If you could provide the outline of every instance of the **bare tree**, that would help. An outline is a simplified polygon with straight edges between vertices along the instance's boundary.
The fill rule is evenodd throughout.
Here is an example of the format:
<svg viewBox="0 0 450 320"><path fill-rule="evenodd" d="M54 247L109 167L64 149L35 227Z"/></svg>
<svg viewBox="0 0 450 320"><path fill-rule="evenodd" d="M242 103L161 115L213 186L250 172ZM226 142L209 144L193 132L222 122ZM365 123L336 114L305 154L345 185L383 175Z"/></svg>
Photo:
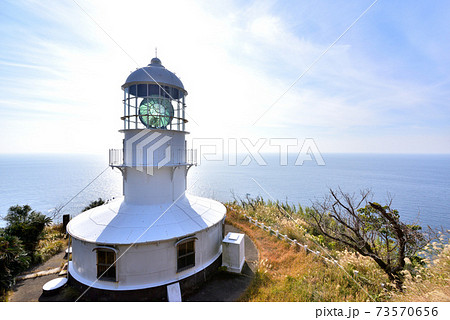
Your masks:
<svg viewBox="0 0 450 320"><path fill-rule="evenodd" d="M372 194L369 190L361 191L359 197L343 192L340 188L336 190L330 189L330 193L322 202L316 201L313 205L313 209L311 213L312 221L322 234L331 239L342 244L364 256L372 258L396 286L401 291L403 280L401 271L405 270L405 258L412 258L423 247L426 242L423 235L420 231L421 227L417 225L408 225L400 221L400 217L397 210L391 209L392 198L389 197L387 205L383 206L377 203L368 201Z"/></svg>

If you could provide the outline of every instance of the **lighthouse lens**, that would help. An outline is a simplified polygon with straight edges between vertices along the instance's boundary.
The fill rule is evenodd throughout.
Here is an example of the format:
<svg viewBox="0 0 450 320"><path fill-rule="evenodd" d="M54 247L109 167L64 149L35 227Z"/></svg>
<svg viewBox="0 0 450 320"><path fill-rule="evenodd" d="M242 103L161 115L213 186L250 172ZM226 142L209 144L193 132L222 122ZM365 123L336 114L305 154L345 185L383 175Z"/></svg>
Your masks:
<svg viewBox="0 0 450 320"><path fill-rule="evenodd" d="M172 105L169 99L165 98L157 97L149 97L151 98L146 98L140 103L139 110L139 117L141 122L148 128L160 128L165 129L171 122L174 115L174 110Z"/></svg>

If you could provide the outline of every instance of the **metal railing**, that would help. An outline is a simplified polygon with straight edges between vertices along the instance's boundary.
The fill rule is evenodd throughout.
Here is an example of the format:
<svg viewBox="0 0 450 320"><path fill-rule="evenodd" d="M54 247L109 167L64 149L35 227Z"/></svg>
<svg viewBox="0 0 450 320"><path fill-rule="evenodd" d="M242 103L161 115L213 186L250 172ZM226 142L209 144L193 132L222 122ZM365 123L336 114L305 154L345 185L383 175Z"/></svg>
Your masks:
<svg viewBox="0 0 450 320"><path fill-rule="evenodd" d="M174 150L170 150L169 158L166 165L169 166L187 165L188 166L197 165L197 149L176 149ZM138 166L142 167L142 164L136 164L136 160L134 163L124 163L124 149L109 149L109 165L113 167L133 167Z"/></svg>
<svg viewBox="0 0 450 320"><path fill-rule="evenodd" d="M152 115L148 114L146 115L134 114L129 115L125 115L120 118L124 121L124 129L147 129L151 128L156 129L162 129L180 131L185 131L185 125L188 121L187 119L174 116L160 115ZM158 123L158 120L162 122L167 122L166 126L159 127L152 126L150 122L151 118L156 123ZM142 122L142 120L146 121L147 123ZM156 121L153 119L157 119Z"/></svg>
<svg viewBox="0 0 450 320"><path fill-rule="evenodd" d="M273 235L277 238L285 241L296 247L304 248L306 254L312 253L318 257L322 258L326 263L340 267L360 288L364 290L367 295L374 301L376 300L361 286L357 280L360 278L370 282L370 280L360 275L358 270L353 270L353 276L345 270L343 266L340 265L338 261L329 255L329 258L325 257L320 251L315 251L309 248L308 249L308 245L299 243L296 239L290 239L287 235L280 233L278 229L274 229L270 226L266 226L263 222L259 222L259 221L251 217L246 214L243 214L244 218L247 218L248 222L260 228L265 231L269 231L269 235ZM380 285L383 286L383 284Z"/></svg>
<svg viewBox="0 0 450 320"><path fill-rule="evenodd" d="M297 246L304 249L306 253L312 253L316 255L317 256L321 256L325 261L330 263L337 264L337 260L332 260L323 256L320 251L315 251L309 248L308 249L308 245L299 243L298 240L294 239L290 239L287 235L280 233L278 229L274 229L270 226L266 226L263 222L259 222L259 221L245 214L244 215L244 216L249 222L250 223L262 229L263 230L268 231L270 235L273 235L278 239L284 240L292 245Z"/></svg>
<svg viewBox="0 0 450 320"><path fill-rule="evenodd" d="M114 167L117 166L122 166L124 157L123 156L123 149L110 149L109 152L109 165Z"/></svg>

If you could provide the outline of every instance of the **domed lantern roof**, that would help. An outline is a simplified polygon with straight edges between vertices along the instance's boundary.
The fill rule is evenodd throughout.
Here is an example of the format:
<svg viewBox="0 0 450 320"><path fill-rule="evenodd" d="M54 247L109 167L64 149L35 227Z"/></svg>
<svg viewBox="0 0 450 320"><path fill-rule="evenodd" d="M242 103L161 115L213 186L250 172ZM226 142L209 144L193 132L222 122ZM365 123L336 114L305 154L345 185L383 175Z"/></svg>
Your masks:
<svg viewBox="0 0 450 320"><path fill-rule="evenodd" d="M173 73L165 68L162 64L159 58L156 57L152 59L150 64L145 67L140 68L131 73L126 80L122 87L124 89L136 84L153 84L163 86L169 86L179 90L179 94L177 98L187 94L187 92L184 88L183 84L179 78Z"/></svg>
<svg viewBox="0 0 450 320"><path fill-rule="evenodd" d="M124 130L129 129L141 129L142 124L145 128L177 130L184 131L187 120L185 118L185 97L187 93L181 80L172 72L166 69L162 64L160 59L156 57L152 59L150 64L145 67L140 68L131 73L122 86L124 93L124 115L121 120L124 120Z"/></svg>

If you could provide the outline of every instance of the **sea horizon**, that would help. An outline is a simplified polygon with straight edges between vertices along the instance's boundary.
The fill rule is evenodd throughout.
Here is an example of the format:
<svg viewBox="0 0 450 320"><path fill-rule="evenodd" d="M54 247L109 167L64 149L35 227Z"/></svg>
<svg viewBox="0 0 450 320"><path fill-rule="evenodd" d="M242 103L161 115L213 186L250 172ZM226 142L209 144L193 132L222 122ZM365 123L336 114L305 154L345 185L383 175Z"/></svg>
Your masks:
<svg viewBox="0 0 450 320"><path fill-rule="evenodd" d="M450 194L450 154L332 153L321 153L325 165L318 165L313 156L300 166L294 164L298 154L290 153L287 157L287 165L280 165L281 155L274 153L260 153L267 165L259 165L253 157L248 165L240 165L247 155L239 152L231 162L226 153L221 161L207 161L203 158L198 160L198 165L189 169L187 193L207 197L223 202L232 201L234 197L239 198L260 196L267 200L279 200L306 207L325 196L329 188L341 187L345 192L356 193L363 189L371 189L377 202L384 203L389 192L393 197L393 208L398 209L403 220L427 226L449 228L448 217L450 206L447 201ZM0 188L0 216L4 216L10 206L29 204L34 210L51 215L52 209L65 204L99 174L108 167L107 153L38 153L22 153L20 154L0 154L1 181ZM75 216L91 201L99 198L108 199L122 195L122 177L119 170L106 170L104 174L64 208L63 212ZM25 158L33 154L33 159ZM0 227L4 225L4 221L0 221Z"/></svg>

